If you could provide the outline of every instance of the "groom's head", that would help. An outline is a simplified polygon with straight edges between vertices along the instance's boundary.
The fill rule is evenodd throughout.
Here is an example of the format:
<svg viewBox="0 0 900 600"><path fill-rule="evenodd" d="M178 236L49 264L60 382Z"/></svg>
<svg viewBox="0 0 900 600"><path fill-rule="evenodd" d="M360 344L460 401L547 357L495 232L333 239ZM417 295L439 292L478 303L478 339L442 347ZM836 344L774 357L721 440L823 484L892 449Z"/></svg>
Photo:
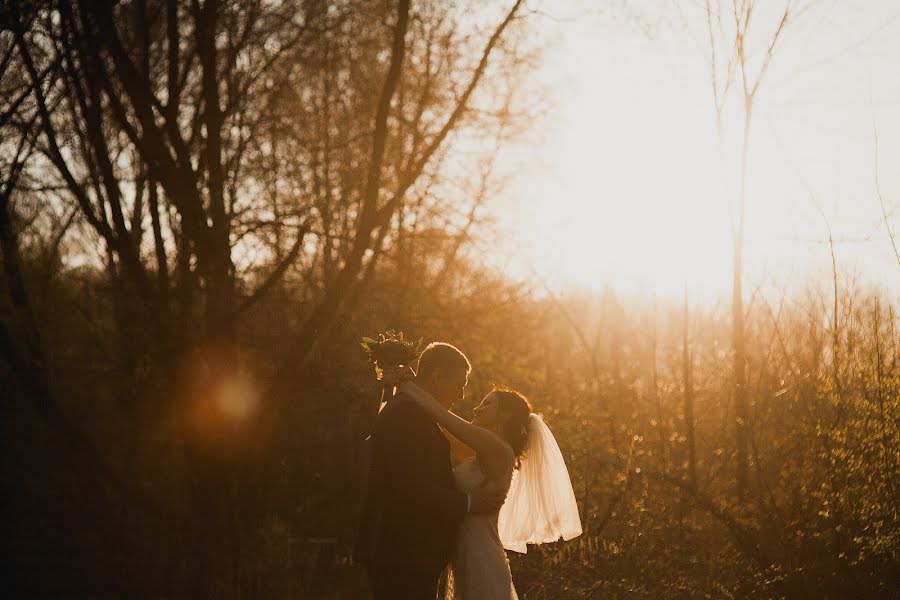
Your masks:
<svg viewBox="0 0 900 600"><path fill-rule="evenodd" d="M428 345L421 355L419 360L416 379L416 383L431 394L442 404L449 409L457 402L463 399L471 366L466 356L457 348L451 344L435 342Z"/></svg>

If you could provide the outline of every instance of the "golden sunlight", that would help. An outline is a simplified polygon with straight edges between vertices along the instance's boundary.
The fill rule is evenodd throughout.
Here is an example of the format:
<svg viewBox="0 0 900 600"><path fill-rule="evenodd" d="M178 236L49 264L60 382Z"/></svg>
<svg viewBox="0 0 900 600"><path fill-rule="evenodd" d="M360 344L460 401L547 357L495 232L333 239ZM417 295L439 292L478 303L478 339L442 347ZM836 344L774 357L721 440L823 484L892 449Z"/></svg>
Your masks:
<svg viewBox="0 0 900 600"><path fill-rule="evenodd" d="M52 0L4 3L0 13L0 442L7 597L312 598L630 598L895 598L900 585L900 123L900 0L377 0L368 2L256 0Z"/></svg>
<svg viewBox="0 0 900 600"><path fill-rule="evenodd" d="M543 166L520 174L510 192L511 216L500 218L520 235L512 267L524 277L539 277L553 287L612 288L626 292L647 291L669 296L681 294L686 282L692 293L711 298L730 294L732 271L732 221L738 217L744 111L740 101L727 103L718 129L712 97L708 57L684 32L654 31L652 37L638 30L608 29L589 18L577 24L566 21L566 32L547 55L543 83L550 91L548 124L541 140L519 150L516 161ZM869 80L853 52L830 62L827 70L813 68L818 57L850 43L844 31L823 39L805 32L790 32L796 36L768 72L753 115L748 148L744 267L748 279L784 282L826 274L831 264L826 242L828 226L836 233L838 258L844 267L860 271L868 280L889 285L895 266L875 191L873 120L881 129L881 164L897 158L897 115L871 98L890 97L900 91L895 83ZM883 167L880 174L882 189L897 189L900 179ZM872 52L866 59L873 70L888 56ZM881 48L890 41L874 34L869 47Z"/></svg>

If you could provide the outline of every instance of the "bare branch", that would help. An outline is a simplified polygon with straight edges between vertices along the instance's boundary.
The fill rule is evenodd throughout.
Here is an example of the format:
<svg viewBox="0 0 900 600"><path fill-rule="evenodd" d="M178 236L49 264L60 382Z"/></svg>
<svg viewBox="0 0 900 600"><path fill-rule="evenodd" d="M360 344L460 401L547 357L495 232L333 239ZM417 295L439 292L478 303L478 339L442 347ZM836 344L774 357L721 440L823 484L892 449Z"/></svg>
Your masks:
<svg viewBox="0 0 900 600"><path fill-rule="evenodd" d="M880 205L887 233L899 267L900 265L900 252L894 237L885 205L880 185L880 180L879 171L880 167L879 154L879 143L878 132L874 112L872 116L874 147L875 189Z"/></svg>

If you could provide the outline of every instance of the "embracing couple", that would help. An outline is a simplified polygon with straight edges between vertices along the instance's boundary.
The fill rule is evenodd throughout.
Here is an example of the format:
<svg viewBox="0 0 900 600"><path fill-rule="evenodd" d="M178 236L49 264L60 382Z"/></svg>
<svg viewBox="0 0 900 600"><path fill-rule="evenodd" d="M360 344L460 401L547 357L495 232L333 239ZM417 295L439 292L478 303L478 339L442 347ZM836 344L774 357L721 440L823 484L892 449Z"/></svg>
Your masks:
<svg viewBox="0 0 900 600"><path fill-rule="evenodd" d="M432 343L422 352L416 373L408 369L385 372L388 382L396 384L397 392L379 413L371 439L372 453L367 496L355 558L367 568L374 599L435 600L439 580L449 563L445 598L457 600L507 600L517 598L505 549L525 552L527 543L542 543L573 538L581 533L581 524L566 466L557 444L546 425L523 395L513 390L495 389L475 409L471 423L449 411L464 395L471 366L465 355L451 344Z"/></svg>

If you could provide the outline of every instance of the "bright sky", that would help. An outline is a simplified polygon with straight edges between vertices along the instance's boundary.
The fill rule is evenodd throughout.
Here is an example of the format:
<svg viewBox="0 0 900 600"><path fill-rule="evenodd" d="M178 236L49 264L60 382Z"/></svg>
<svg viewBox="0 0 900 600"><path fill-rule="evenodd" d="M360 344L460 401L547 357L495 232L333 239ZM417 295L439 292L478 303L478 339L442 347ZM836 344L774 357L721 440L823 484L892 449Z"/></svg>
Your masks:
<svg viewBox="0 0 900 600"><path fill-rule="evenodd" d="M550 87L550 113L537 124L528 142L512 152L512 160L525 166L493 209L518 240L509 252L508 272L527 278L533 272L553 286L599 289L609 285L623 293L649 291L665 295L680 294L686 276L694 295L712 297L730 294L731 262L730 205L720 187L734 181L740 146L740 105L733 100L726 118L725 159L719 160L708 68L706 28L697 7L679 17L671 0L620 1L629 8L600 11L617 1L554 0L543 7L554 18L537 16L553 41L537 79ZM875 121L878 130L879 182L891 229L900 239L900 80L897 76L897 59L900 55L900 3L895 0L823 0L787 29L762 87L751 135L747 213L747 289L764 280L780 285L831 276L825 219L833 230L839 267L900 296L900 269L891 246L875 185ZM771 20L761 16L756 33L764 35L772 30ZM646 29L624 18L639 13ZM783 6L781 0L762 0L765 7ZM683 17L687 25L666 25Z"/></svg>

